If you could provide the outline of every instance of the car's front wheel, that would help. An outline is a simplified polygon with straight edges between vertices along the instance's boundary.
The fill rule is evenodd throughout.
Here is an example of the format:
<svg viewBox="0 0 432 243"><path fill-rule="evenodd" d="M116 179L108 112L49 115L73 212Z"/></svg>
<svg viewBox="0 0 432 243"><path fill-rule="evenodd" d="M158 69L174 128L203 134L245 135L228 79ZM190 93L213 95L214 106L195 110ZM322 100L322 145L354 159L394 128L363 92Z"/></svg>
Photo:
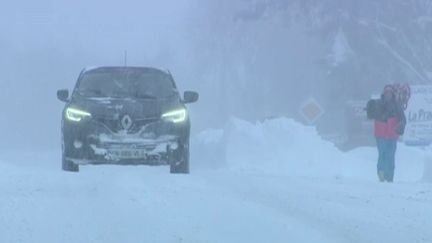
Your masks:
<svg viewBox="0 0 432 243"><path fill-rule="evenodd" d="M190 162L189 149L189 145L187 144L188 145L183 145L183 148L173 152L173 157L170 166L170 173L173 174L189 174L190 172L190 166L189 160Z"/></svg>
<svg viewBox="0 0 432 243"><path fill-rule="evenodd" d="M72 172L79 172L79 165L78 165L67 159L63 156L62 157L62 169L63 171Z"/></svg>

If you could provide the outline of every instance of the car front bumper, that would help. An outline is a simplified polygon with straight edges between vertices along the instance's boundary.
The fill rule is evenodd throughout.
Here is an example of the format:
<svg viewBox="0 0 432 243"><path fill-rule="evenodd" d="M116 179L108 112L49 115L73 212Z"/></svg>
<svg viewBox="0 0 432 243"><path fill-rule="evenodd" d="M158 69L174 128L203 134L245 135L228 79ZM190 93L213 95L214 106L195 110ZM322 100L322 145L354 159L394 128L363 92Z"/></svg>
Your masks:
<svg viewBox="0 0 432 243"><path fill-rule="evenodd" d="M63 121L63 154L66 159L80 165L91 164L143 165L168 165L175 161L175 155L181 150L188 146L189 132L189 123L179 124L168 123L164 121L160 121L148 125L135 134L129 134L125 131L114 133L98 122L90 121L82 124Z"/></svg>

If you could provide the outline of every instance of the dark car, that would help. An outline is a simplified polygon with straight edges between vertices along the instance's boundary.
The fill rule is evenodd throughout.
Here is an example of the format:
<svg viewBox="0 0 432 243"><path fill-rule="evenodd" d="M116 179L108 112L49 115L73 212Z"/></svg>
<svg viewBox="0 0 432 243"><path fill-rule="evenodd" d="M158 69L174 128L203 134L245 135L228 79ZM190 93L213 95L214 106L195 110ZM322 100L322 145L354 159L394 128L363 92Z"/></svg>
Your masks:
<svg viewBox="0 0 432 243"><path fill-rule="evenodd" d="M196 102L198 98L198 93L190 91L185 92L181 98L171 73L152 68L140 67L100 67L83 70L70 97L68 90L58 90L57 95L58 99L66 103L62 116L62 169L66 171L79 172L79 165L94 164L145 165L170 165L170 173L189 173L189 150L190 122L187 109L185 104Z"/></svg>

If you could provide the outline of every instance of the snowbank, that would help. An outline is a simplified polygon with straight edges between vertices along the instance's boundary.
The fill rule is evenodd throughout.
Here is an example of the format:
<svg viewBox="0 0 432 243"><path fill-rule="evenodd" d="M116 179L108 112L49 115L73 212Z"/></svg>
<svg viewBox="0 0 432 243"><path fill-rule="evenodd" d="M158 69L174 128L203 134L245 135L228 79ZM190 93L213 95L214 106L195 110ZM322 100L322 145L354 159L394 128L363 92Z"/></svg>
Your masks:
<svg viewBox="0 0 432 243"><path fill-rule="evenodd" d="M191 142L193 151L191 154L192 166L195 168L220 168L226 165L225 161L225 143L223 142L224 138L224 129L209 129L199 133L193 137Z"/></svg>
<svg viewBox="0 0 432 243"><path fill-rule="evenodd" d="M229 166L234 169L244 170L263 171L269 173L276 173L302 175L308 175L312 176L325 174L331 176L337 177L341 176L341 169L338 165L345 160L344 156L331 143L321 140L313 127L307 127L288 119L280 118L282 119L268 120L262 123L253 124L237 119L232 119L226 131L226 161Z"/></svg>
<svg viewBox="0 0 432 243"><path fill-rule="evenodd" d="M432 183L432 160L427 160L429 161L425 161L425 164L423 178L423 182L427 182Z"/></svg>
<svg viewBox="0 0 432 243"><path fill-rule="evenodd" d="M312 177L351 178L359 179L376 180L376 160L377 155L376 148L361 148L345 153L339 150L330 142L323 140L319 135L314 127L305 126L290 119L280 118L253 124L239 119L231 119L224 130L212 130L201 133L194 138L194 162L202 165L199 161L211 161L212 166L227 166L231 169L254 172ZM423 164L425 160L425 152L416 148L410 148L400 144L398 149L396 179L400 181L420 181L423 175Z"/></svg>
<svg viewBox="0 0 432 243"><path fill-rule="evenodd" d="M423 182L425 182L432 183L432 150L431 148L427 148L425 153L424 160L424 167L423 178Z"/></svg>

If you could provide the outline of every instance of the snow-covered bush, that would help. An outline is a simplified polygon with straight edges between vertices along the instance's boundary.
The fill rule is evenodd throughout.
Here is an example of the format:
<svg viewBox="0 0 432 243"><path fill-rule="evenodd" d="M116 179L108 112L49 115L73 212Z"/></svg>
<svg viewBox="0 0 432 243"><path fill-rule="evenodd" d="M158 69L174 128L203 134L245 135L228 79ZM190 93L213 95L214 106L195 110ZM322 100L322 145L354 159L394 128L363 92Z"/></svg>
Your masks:
<svg viewBox="0 0 432 243"><path fill-rule="evenodd" d="M432 153L428 153L426 157L425 155L424 166L423 177L423 181L426 182L432 183Z"/></svg>

